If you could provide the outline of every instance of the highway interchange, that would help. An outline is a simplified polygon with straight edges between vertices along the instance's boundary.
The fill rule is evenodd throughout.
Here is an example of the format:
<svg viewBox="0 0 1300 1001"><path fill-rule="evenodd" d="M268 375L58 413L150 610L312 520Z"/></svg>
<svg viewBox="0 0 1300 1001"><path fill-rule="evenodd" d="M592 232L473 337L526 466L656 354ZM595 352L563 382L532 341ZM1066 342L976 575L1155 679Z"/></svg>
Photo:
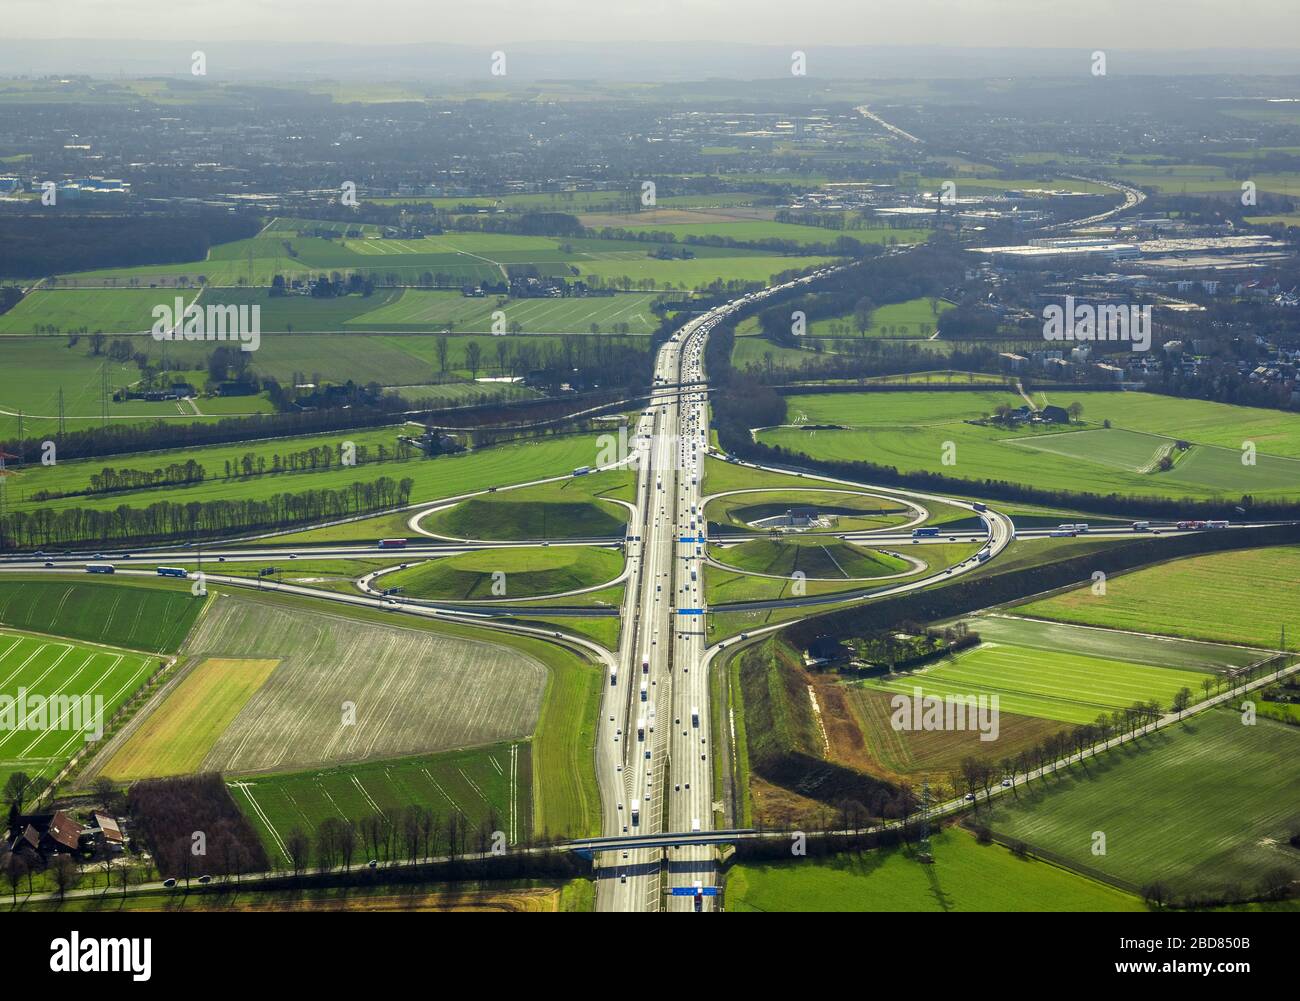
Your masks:
<svg viewBox="0 0 1300 1001"><path fill-rule="evenodd" d="M298 584L253 580L220 572L223 565L273 562L283 569L286 559L353 559L376 556L374 544L310 544L288 549L269 540L201 547L174 546L131 553L104 553L119 573L154 576L125 560L194 564L202 557L208 582L244 587L259 587L426 617L441 617L546 638L579 650L600 663L606 675L596 740L595 761L606 838L652 839L653 847L619 847L597 853L597 908L606 911L709 910L717 897L671 894L716 885L716 847L706 842L720 818L714 798L714 739L708 681L712 659L737 641L707 642L702 566L709 562L702 486L705 454L722 455L710 447L704 350L708 334L720 321L831 270L749 294L692 319L658 350L651 398L637 419L625 454L605 468L628 466L636 471L636 489L625 540L596 539L496 542L437 538L420 526L424 515L487 490L417 506L408 524L414 533L430 537L401 551L407 562L488 548L542 545L625 545L624 600L621 609L570 608L568 614L619 614L623 623L617 652L562 632L497 619L521 614L525 608L504 602L437 602L383 594L382 571L363 576L357 593L331 592ZM739 463L747 467L803 476L812 487L869 492L904 501L918 515L904 526L878 530L825 533L872 546L979 542L979 553L956 564L891 584L885 581L855 592L747 603L746 608L807 606L904 593L974 570L1003 551L1016 538L1048 537L1051 528L1017 531L1010 518L981 504L939 495L867 485L778 467ZM936 538L915 540L906 529L925 520L927 501L968 509L983 527L949 531ZM0 559L0 571L67 570L95 560L97 553L23 554ZM1089 536L1133 535L1131 526L1093 526ZM750 630L740 641L753 640L790 624L790 620ZM564 614L564 608L526 607L532 616ZM1154 524L1152 530L1179 535L1175 526Z"/></svg>

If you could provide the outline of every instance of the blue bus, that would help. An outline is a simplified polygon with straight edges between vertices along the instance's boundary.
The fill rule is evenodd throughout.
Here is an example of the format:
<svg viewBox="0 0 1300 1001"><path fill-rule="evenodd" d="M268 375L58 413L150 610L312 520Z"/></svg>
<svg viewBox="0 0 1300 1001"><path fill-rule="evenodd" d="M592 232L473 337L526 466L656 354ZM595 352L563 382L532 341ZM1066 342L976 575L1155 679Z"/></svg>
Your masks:
<svg viewBox="0 0 1300 1001"><path fill-rule="evenodd" d="M912 536L917 538L922 537L937 537L939 534L939 529L936 527L930 527L926 528L918 528L913 530Z"/></svg>
<svg viewBox="0 0 1300 1001"><path fill-rule="evenodd" d="M89 564L84 567L87 573L98 573L111 574L115 573L115 567L111 564Z"/></svg>
<svg viewBox="0 0 1300 1001"><path fill-rule="evenodd" d="M187 571L182 568L175 567L158 566L156 570L157 576L174 577L183 578L187 577Z"/></svg>

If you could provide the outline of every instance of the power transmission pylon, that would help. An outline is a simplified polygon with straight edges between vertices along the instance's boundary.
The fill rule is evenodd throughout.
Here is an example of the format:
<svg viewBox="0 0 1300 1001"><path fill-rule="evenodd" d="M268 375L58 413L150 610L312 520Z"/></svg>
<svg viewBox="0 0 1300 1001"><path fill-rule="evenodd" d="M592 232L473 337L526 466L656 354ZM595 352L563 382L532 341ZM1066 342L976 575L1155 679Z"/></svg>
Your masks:
<svg viewBox="0 0 1300 1001"><path fill-rule="evenodd" d="M921 823L920 838L918 842L918 860L926 863L933 862L931 851L929 815L930 811L930 792L927 778L923 783L921 798Z"/></svg>

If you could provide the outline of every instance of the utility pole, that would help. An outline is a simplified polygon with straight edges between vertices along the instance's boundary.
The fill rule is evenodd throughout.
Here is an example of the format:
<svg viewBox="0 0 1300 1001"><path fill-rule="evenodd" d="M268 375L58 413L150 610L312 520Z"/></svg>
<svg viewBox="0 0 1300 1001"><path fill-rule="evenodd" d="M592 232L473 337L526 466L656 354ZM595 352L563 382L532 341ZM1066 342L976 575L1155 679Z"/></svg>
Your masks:
<svg viewBox="0 0 1300 1001"><path fill-rule="evenodd" d="M921 825L920 838L918 844L918 859L923 862L932 862L930 838L929 810L930 806L930 792L927 778L923 783L921 798Z"/></svg>
<svg viewBox="0 0 1300 1001"><path fill-rule="evenodd" d="M61 443L65 433L65 420L64 393L61 384L58 391L58 437Z"/></svg>

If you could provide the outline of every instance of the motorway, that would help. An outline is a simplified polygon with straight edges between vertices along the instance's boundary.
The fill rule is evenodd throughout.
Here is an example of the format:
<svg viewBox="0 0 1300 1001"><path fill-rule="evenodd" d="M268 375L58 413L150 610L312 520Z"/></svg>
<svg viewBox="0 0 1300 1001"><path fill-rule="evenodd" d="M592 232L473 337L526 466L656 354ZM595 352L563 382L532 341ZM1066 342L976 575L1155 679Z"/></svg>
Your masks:
<svg viewBox="0 0 1300 1001"><path fill-rule="evenodd" d="M730 315L834 270L829 267L789 283L754 292L694 318L659 348L651 397L628 441L628 453L606 468L629 465L636 471L635 501L625 540L605 538L544 542L553 545L626 545L620 649L612 653L592 642L535 627L491 621L491 610L381 596L369 590L353 595L267 581L267 589L428 617L438 617L551 639L592 656L607 674L596 735L595 764L605 839L633 838L633 845L598 839L596 845L617 845L596 855L597 909L607 911L711 910L717 897L671 896L671 889L717 884L716 847L708 842L719 818L713 785L715 739L708 687L710 663L721 650L792 625L792 620L751 630L738 639L708 646L702 582L707 530L703 515L703 459L710 452L704 350L709 331ZM922 512L929 501L967 509L983 526L916 540L903 528L825 534L873 544L926 545L956 540L980 543L979 557L898 584L872 587L872 598L904 593L975 570L1020 537L1048 536L1057 529L1017 531L1010 518L980 503L895 488L882 488L774 466L740 461L741 467L803 476L811 488L830 486L896 497ZM208 564L284 561L288 555L318 559L375 558L376 545L310 544L290 548L259 543L204 547ZM417 559L487 548L541 545L544 539L499 543L431 538L392 555ZM23 572L53 564L56 570L74 569L94 553L0 558L0 570ZM132 552L131 560L193 562L198 554L190 545ZM853 597L844 594L763 602L763 608L807 604L812 615L821 604ZM1133 536L1127 524L1091 527L1089 536ZM462 498L445 498L411 515L410 528L427 536L418 523L427 512ZM247 587L260 585L250 579L207 573L210 582ZM150 570L117 564L119 573L154 575ZM1180 534L1174 525L1151 524L1161 534ZM105 553L107 560L125 560L125 554ZM532 615L552 613L534 605Z"/></svg>
<svg viewBox="0 0 1300 1001"><path fill-rule="evenodd" d="M693 319L661 346L654 369L655 392L636 426L637 471L636 510L629 529L628 559L631 563L617 676L605 689L597 736L597 770L607 834L649 836L665 832L708 832L714 825L711 717L709 712L707 631L701 576L706 532L702 509L703 458L708 451L708 413L703 354L708 334L720 321L771 296L807 284L834 269L828 268L785 284L754 292ZM710 909L715 899L670 896L673 887L716 886L716 863L713 848L697 844L679 847L630 849L602 852L597 859L597 909L611 911ZM677 384L700 384L700 391L680 393L667 388Z"/></svg>

